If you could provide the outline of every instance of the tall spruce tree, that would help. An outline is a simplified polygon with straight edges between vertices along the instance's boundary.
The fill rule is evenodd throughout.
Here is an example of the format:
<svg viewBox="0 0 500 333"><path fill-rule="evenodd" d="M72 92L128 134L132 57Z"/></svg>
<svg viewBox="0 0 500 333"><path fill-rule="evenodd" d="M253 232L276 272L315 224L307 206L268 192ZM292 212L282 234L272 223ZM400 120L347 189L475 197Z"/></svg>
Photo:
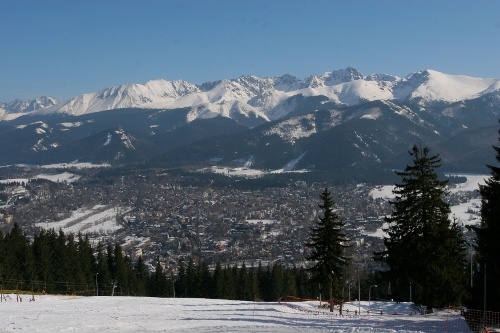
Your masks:
<svg viewBox="0 0 500 333"><path fill-rule="evenodd" d="M500 225L500 166L487 165L492 175L486 181L485 185L480 185L480 193L482 198L481 215L481 223L479 227L475 228L477 239L477 249L478 259L480 264L481 274L476 274L478 280L475 284L476 288L473 292L474 306L478 306L483 305L483 299L485 293L487 296L486 301L487 310L492 311L500 311ZM500 164L500 147L493 146L496 155L496 159ZM486 286L483 283L486 277ZM486 287L486 293L484 292Z"/></svg>
<svg viewBox="0 0 500 333"><path fill-rule="evenodd" d="M310 229L310 242L304 245L311 249L311 253L306 259L312 262L312 266L307 269L314 274L313 281L319 282L326 288L330 289L330 299L334 296L340 296L341 288L345 273L349 263L349 260L345 254L345 250L348 246L348 240L343 231L345 224L334 211L334 202L328 188L325 188L320 197L321 202L318 206L324 213L320 216L315 226ZM330 310L333 311L333 302L331 302Z"/></svg>
<svg viewBox="0 0 500 333"><path fill-rule="evenodd" d="M423 148L414 145L409 153L413 159L413 164L406 167L404 171L395 173L402 178L401 184L397 184L393 192L396 197L390 203L393 207L392 214L385 219L389 226L387 230L389 236L383 240L387 250L375 254L376 259L385 263L388 267L386 275L395 287L395 297L400 298L404 295L409 295L411 289L412 299L415 303L425 305L429 308L434 307L440 307L450 304L458 304L465 292L465 246L460 231L456 223L450 223L449 219L450 209L444 198L447 194L446 181L439 180L436 171L440 166L440 160L438 155L430 156L428 147Z"/></svg>

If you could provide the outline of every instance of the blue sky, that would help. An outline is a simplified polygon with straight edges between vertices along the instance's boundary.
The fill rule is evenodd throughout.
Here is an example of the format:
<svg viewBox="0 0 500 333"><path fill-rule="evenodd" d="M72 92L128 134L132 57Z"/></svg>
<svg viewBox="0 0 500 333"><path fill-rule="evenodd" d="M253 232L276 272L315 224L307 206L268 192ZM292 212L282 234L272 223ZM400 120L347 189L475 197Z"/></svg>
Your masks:
<svg viewBox="0 0 500 333"><path fill-rule="evenodd" d="M0 0L0 101L24 100L46 95L62 100L81 94L120 84L139 83L161 78L168 80L182 79L194 83L235 78L241 75L274 76L290 74L300 78L352 66L364 74L381 73L403 76L425 69L432 69L451 74L460 74L481 77L500 78L500 0L463 1L459 0L359 0L185 0L181 1L135 0Z"/></svg>

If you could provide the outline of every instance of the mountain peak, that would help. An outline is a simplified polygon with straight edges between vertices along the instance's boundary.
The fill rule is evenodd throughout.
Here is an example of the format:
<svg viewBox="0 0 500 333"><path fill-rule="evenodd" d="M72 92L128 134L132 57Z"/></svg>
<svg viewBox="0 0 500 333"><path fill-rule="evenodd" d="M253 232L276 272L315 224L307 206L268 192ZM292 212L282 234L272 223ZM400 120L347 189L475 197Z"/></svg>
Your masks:
<svg viewBox="0 0 500 333"><path fill-rule="evenodd" d="M184 108L191 109L189 121L202 117L214 117L218 115L235 119L236 115L248 118L250 114L262 120L275 120L279 117L285 117L296 107L293 96L301 95L307 97L320 96L333 104L354 105L367 101L386 100L412 101L420 104L449 103L478 97L487 92L495 90L498 79L484 79L461 75L449 75L430 69L413 73L403 78L385 74L372 74L366 77L352 66L318 75L312 75L302 80L288 74L277 77L260 77L252 75L243 75L237 78L209 82L198 85L182 80L169 81L162 79L151 80L143 84L129 84L107 88L98 92L77 96L63 103L43 109L40 113L52 113L56 112L78 115L113 109L135 108L163 109L168 110ZM30 111L40 109L35 106Z"/></svg>
<svg viewBox="0 0 500 333"><path fill-rule="evenodd" d="M31 112L40 110L59 104L59 102L56 98L47 96L42 96L33 100L23 101L17 99L8 103L0 103L0 110L3 110L3 114L8 114L15 118L16 114L19 116L20 115Z"/></svg>

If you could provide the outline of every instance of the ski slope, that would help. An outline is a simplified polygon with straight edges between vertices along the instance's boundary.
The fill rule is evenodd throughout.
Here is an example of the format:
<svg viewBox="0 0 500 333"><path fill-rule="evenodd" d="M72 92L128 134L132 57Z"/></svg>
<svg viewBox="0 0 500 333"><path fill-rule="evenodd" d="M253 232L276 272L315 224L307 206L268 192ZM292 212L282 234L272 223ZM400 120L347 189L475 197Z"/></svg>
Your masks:
<svg viewBox="0 0 500 333"><path fill-rule="evenodd" d="M359 317L353 313L358 309L358 302L347 303L343 310L349 309L349 315L339 316L337 310L333 316L326 310L319 310L317 301L293 303L270 303L220 300L163 298L55 296L49 295L35 296L35 301L29 301L31 295L23 295L23 302L18 302L15 295L10 294L0 305L0 332L159 332L267 332L271 333L288 332L353 332L364 333L403 332L407 333L422 332L436 333L451 332L471 332L458 312L445 311L424 315L410 314L412 310L409 303L379 302L371 302L371 315L367 316L368 302L361 302L359 306L363 315Z"/></svg>

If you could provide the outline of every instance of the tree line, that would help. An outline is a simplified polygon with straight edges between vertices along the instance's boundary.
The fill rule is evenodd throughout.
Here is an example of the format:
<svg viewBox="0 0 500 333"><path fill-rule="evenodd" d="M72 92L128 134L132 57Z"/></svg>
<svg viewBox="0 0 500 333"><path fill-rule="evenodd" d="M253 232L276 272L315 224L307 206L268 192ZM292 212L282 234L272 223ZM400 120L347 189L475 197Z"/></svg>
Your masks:
<svg viewBox="0 0 500 333"><path fill-rule="evenodd" d="M62 231L41 230L31 239L23 233L19 225L15 224L6 235L0 233L0 290L89 295L124 295L166 297L196 297L241 300L254 300L275 301L284 295L302 298L316 297L318 288L310 283L309 276L304 268L290 268L279 265L263 266L260 262L257 267L248 267L244 264L229 266L217 262L213 268L204 262L197 262L192 259L185 260L180 262L177 276L168 275L160 261L151 271L140 256L134 263L129 257L124 255L120 244L93 247L88 238L81 235L66 234Z"/></svg>

